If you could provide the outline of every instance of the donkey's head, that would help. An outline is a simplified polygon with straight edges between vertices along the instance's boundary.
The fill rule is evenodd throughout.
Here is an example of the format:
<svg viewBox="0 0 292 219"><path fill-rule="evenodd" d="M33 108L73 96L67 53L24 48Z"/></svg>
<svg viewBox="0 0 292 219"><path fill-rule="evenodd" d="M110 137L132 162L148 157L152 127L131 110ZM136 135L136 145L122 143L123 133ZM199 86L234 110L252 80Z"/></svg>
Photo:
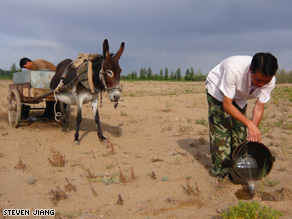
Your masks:
<svg viewBox="0 0 292 219"><path fill-rule="evenodd" d="M112 56L109 51L109 47L107 39L105 39L103 45L103 56L104 58L102 66L102 70L100 76L103 82L105 87L108 91L110 95L110 100L113 102L117 102L119 99L121 95L120 94L121 91L119 83L120 79L121 69L119 65L119 60L124 50L124 41L121 45L120 48L115 55Z"/></svg>

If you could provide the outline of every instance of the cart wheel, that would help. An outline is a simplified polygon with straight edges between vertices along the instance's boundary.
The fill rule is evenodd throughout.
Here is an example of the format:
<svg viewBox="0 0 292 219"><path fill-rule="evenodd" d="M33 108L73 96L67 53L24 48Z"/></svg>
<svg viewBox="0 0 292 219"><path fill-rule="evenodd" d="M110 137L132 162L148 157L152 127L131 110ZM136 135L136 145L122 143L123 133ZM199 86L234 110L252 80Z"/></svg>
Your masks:
<svg viewBox="0 0 292 219"><path fill-rule="evenodd" d="M20 120L21 116L21 100L19 92L15 89L13 89L10 93L8 103L8 117L9 125L12 127L17 128L19 125Z"/></svg>

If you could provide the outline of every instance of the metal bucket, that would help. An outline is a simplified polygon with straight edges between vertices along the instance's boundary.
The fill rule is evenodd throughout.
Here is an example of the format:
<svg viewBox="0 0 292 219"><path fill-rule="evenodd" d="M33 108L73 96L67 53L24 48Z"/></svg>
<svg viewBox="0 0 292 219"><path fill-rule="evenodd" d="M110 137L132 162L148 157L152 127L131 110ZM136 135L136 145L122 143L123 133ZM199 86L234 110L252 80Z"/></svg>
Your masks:
<svg viewBox="0 0 292 219"><path fill-rule="evenodd" d="M236 175L248 181L253 180L258 180L268 175L273 167L273 162L275 161L275 157L273 157L269 149L263 143L245 141L239 145L235 148L232 154L232 166Z"/></svg>

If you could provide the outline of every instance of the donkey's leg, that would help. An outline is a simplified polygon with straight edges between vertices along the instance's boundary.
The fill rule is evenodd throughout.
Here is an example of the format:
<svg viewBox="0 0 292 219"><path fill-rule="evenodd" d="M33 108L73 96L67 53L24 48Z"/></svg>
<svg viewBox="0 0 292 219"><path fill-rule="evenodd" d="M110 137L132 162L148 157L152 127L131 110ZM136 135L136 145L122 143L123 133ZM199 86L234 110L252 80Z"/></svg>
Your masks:
<svg viewBox="0 0 292 219"><path fill-rule="evenodd" d="M98 98L97 98L95 99L94 99L91 101L93 113L97 129L97 133L100 140L101 141L105 140L107 138L103 136L100 124L100 121L98 109Z"/></svg>
<svg viewBox="0 0 292 219"><path fill-rule="evenodd" d="M80 144L79 135L79 128L82 121L82 102L79 103L78 101L77 106L77 112L76 125L76 129L74 143L75 145L79 145Z"/></svg>
<svg viewBox="0 0 292 219"><path fill-rule="evenodd" d="M61 111L61 121L62 131L66 132L66 127L65 129L66 120L65 122L66 118L66 104L65 104L61 102L60 101Z"/></svg>
<svg viewBox="0 0 292 219"><path fill-rule="evenodd" d="M65 125L65 130L68 131L69 127L69 119L70 109L71 105L67 104L65 104L65 122L64 127Z"/></svg>
<svg viewBox="0 0 292 219"><path fill-rule="evenodd" d="M61 103L60 101L61 109L61 119L62 131L67 132L68 130L68 118L70 109L70 105L68 105L64 103Z"/></svg>

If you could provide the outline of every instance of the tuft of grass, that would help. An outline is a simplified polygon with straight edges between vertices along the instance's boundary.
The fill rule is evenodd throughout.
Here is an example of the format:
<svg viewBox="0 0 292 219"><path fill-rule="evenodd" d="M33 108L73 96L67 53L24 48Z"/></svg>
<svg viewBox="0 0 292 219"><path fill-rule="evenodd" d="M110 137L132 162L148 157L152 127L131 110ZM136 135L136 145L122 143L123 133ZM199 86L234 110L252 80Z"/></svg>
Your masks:
<svg viewBox="0 0 292 219"><path fill-rule="evenodd" d="M28 176L26 179L27 184L32 185L38 180L36 178L32 176Z"/></svg>
<svg viewBox="0 0 292 219"><path fill-rule="evenodd" d="M203 118L202 119L198 119L196 120L196 124L199 124L207 127L208 126L208 122L207 119Z"/></svg>
<svg viewBox="0 0 292 219"><path fill-rule="evenodd" d="M169 179L167 176L163 176L161 180L161 181L165 182L170 180Z"/></svg>
<svg viewBox="0 0 292 219"><path fill-rule="evenodd" d="M287 124L286 122L283 126L283 129L290 130L292 130L292 123L287 122Z"/></svg>
<svg viewBox="0 0 292 219"><path fill-rule="evenodd" d="M193 131L194 130L192 126L179 126L179 132L181 133L185 133L191 131Z"/></svg>
<svg viewBox="0 0 292 219"><path fill-rule="evenodd" d="M127 113L124 111L120 111L120 115L123 116L127 116Z"/></svg>
<svg viewBox="0 0 292 219"><path fill-rule="evenodd" d="M267 186L273 187L279 184L281 182L277 180L273 181L267 178L264 180L264 184Z"/></svg>
<svg viewBox="0 0 292 219"><path fill-rule="evenodd" d="M265 206L261 206L258 202L254 201L250 203L248 202L245 203L241 201L238 202L240 203L236 206L232 206L222 213L219 216L220 219L242 218L246 218L255 219L253 218L262 219L271 219L278 218L283 215L283 213L279 211Z"/></svg>
<svg viewBox="0 0 292 219"><path fill-rule="evenodd" d="M106 169L111 169L117 166L118 165L114 165L113 163L106 165Z"/></svg>
<svg viewBox="0 0 292 219"><path fill-rule="evenodd" d="M100 181L107 185L112 184L118 184L119 182L120 181L114 178L115 177L112 177L108 178L104 178Z"/></svg>

